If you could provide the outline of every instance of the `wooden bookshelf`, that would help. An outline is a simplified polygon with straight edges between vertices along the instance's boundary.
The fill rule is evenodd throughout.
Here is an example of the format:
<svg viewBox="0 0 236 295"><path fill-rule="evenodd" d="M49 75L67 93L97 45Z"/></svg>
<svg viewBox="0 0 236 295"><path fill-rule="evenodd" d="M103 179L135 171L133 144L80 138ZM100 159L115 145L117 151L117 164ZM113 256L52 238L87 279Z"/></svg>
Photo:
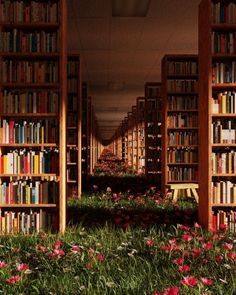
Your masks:
<svg viewBox="0 0 236 295"><path fill-rule="evenodd" d="M128 125L127 118L126 116L122 122L122 159L124 162L128 162Z"/></svg>
<svg viewBox="0 0 236 295"><path fill-rule="evenodd" d="M81 131L82 104L81 93L81 77L80 58L80 54L68 54L67 69L68 88L67 97L67 199L76 198L80 198L81 196L82 181L81 176L81 138L82 140Z"/></svg>
<svg viewBox="0 0 236 295"><path fill-rule="evenodd" d="M132 140L132 154L133 156L132 161L132 165L135 172L138 172L137 164L138 160L138 147L137 149L138 144L138 140L137 123L137 106L135 105L136 106L132 106Z"/></svg>
<svg viewBox="0 0 236 295"><path fill-rule="evenodd" d="M128 165L131 166L133 165L133 123L132 112L128 112L127 115L127 124L128 132L127 130L128 136Z"/></svg>
<svg viewBox="0 0 236 295"><path fill-rule="evenodd" d="M161 185L161 125L161 110L162 112L161 103L161 83L157 82L149 82L145 84L145 132L146 160L146 165L145 174L147 178L151 183L157 185L159 188Z"/></svg>
<svg viewBox="0 0 236 295"><path fill-rule="evenodd" d="M198 84L198 57L195 55L166 55L162 60L162 146L162 191L165 192L167 184L176 183L198 182L198 157Z"/></svg>
<svg viewBox="0 0 236 295"><path fill-rule="evenodd" d="M48 230L64 232L66 224L66 116L67 82L66 76L67 58L67 6L65 0L56 0L51 3L43 1L31 1L23 2L2 0L0 7L1 12L0 27L1 42L0 63L1 72L0 83L0 117L1 121L0 154L1 160L0 183L0 191L1 199L0 204L1 223L0 234L12 234L17 232L8 224L14 224L18 229L17 233L30 234L36 232ZM48 16L43 13L48 10ZM44 32L45 39L41 38ZM45 200L42 205L41 199ZM35 75L31 74L32 70Z"/></svg>
<svg viewBox="0 0 236 295"><path fill-rule="evenodd" d="M236 80L234 72L235 55L236 51L235 44L236 20L232 12L236 7L233 1L229 7L229 2L225 1L216 1L204 0L200 3L199 10L199 105L200 139L199 162L199 219L201 224L208 228L219 228L220 224L226 225L231 231L236 232L235 224L236 220L235 206L236 198L236 175L234 165L234 154L236 150L235 137L236 123L235 116L236 112L235 103L235 84ZM225 14L226 8L229 14Z"/></svg>
<svg viewBox="0 0 236 295"><path fill-rule="evenodd" d="M138 97L136 101L137 111L137 133L138 131L137 140L137 164L138 174L145 174L145 169L146 165L145 160L145 98L143 97Z"/></svg>

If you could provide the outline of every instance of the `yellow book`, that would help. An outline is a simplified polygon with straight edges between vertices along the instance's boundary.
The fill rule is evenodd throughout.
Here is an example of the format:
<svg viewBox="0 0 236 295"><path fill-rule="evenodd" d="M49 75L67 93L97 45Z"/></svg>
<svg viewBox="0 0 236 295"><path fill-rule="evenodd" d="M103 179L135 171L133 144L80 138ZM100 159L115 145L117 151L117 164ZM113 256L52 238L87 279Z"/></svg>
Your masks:
<svg viewBox="0 0 236 295"><path fill-rule="evenodd" d="M222 113L226 113L226 95L224 94L222 94L221 101L222 105L221 110Z"/></svg>
<svg viewBox="0 0 236 295"><path fill-rule="evenodd" d="M6 155L3 156L4 162L4 167L3 168L4 174L7 174L8 172L7 168L8 166L8 156Z"/></svg>
<svg viewBox="0 0 236 295"><path fill-rule="evenodd" d="M39 155L34 155L34 174L38 174L39 172Z"/></svg>

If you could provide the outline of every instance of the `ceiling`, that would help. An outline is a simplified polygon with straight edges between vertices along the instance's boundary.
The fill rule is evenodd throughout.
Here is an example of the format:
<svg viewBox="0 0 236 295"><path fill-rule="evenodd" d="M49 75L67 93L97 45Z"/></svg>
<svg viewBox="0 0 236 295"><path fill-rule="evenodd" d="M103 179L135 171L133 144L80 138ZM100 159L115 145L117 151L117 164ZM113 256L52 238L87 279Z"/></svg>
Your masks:
<svg viewBox="0 0 236 295"><path fill-rule="evenodd" d="M102 138L109 139L127 113L135 103L137 96L144 96L144 82L157 82L161 80L161 59L166 54L187 54L197 53L198 19L198 6L201 0L150 0L150 7L146 17L112 17L112 0L68 0L68 50L72 53L80 53L82 60L82 80L88 82L89 88L89 95L92 99Z"/></svg>

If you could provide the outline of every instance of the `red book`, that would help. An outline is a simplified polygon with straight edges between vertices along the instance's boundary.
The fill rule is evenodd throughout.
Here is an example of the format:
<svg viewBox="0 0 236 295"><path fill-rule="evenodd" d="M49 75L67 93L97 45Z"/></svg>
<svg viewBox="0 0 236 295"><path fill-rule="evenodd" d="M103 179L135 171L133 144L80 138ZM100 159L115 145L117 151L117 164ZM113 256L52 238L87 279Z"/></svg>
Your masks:
<svg viewBox="0 0 236 295"><path fill-rule="evenodd" d="M10 204L9 193L9 186L6 186L6 204Z"/></svg>
<svg viewBox="0 0 236 295"><path fill-rule="evenodd" d="M9 121L9 143L14 143L14 121L10 120L12 121Z"/></svg>
<svg viewBox="0 0 236 295"><path fill-rule="evenodd" d="M27 173L25 174L29 173L28 157L26 156L24 156L24 173Z"/></svg>

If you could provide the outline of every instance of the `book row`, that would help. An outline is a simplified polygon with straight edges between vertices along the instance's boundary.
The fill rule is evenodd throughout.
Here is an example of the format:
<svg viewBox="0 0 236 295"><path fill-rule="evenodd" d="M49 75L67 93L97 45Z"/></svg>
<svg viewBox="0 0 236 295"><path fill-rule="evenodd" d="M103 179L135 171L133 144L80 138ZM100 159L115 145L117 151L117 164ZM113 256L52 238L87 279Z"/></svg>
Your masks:
<svg viewBox="0 0 236 295"><path fill-rule="evenodd" d="M189 92L193 92L193 93L197 92L197 86L198 84L196 80L183 80L179 79L177 80L168 80L167 83L167 91L172 92L184 92L188 93Z"/></svg>
<svg viewBox="0 0 236 295"><path fill-rule="evenodd" d="M20 150L15 150L4 155L0 156L0 173L3 174L43 174L47 173L51 174L55 174L58 172L59 166L58 152L55 150L40 151L38 152L30 150L30 151L23 150L19 151Z"/></svg>
<svg viewBox="0 0 236 295"><path fill-rule="evenodd" d="M221 227L222 225L227 227L227 230L228 228L230 232L236 233L236 212L232 210L228 211L218 210L220 211L212 212L212 227L218 230L222 228Z"/></svg>
<svg viewBox="0 0 236 295"><path fill-rule="evenodd" d="M153 86L148 86L147 91L147 97L150 98L156 98L160 97L160 89L157 87L155 86L151 87Z"/></svg>
<svg viewBox="0 0 236 295"><path fill-rule="evenodd" d="M174 181L196 181L197 177L197 169L194 167L168 167L167 173L169 182Z"/></svg>
<svg viewBox="0 0 236 295"><path fill-rule="evenodd" d="M221 2L219 1L217 2L213 2L212 5L212 23L215 24L235 24L236 22L236 4L232 2L228 1Z"/></svg>
<svg viewBox="0 0 236 295"><path fill-rule="evenodd" d="M36 91L32 92L32 91L27 92L13 91L4 90L2 100L3 104L1 107L2 113L7 114L12 113L16 114L21 113L23 114L28 113L58 113L59 99L59 95L57 92L44 90L40 91Z"/></svg>
<svg viewBox="0 0 236 295"><path fill-rule="evenodd" d="M35 52L40 53L54 53L58 52L59 46L59 41L58 32L35 31L31 32L15 29L14 29L10 31L6 31L2 32L2 41L1 48L3 52L11 52L15 53L19 52L24 53L28 52L33 53Z"/></svg>
<svg viewBox="0 0 236 295"><path fill-rule="evenodd" d="M67 159L67 163L76 163L78 159L78 149L76 148L72 148L74 147L70 148L67 151L66 155Z"/></svg>
<svg viewBox="0 0 236 295"><path fill-rule="evenodd" d="M192 96L168 96L168 110L197 110L198 106L198 97L194 95Z"/></svg>
<svg viewBox="0 0 236 295"><path fill-rule="evenodd" d="M168 132L168 145L183 145L187 146L192 145L198 145L198 136L197 132L191 131L179 131L174 132Z"/></svg>
<svg viewBox="0 0 236 295"><path fill-rule="evenodd" d="M68 84L67 82L68 90L68 92L72 92L77 93L78 91L78 79L76 78L71 78L67 80Z"/></svg>
<svg viewBox="0 0 236 295"><path fill-rule="evenodd" d="M179 113L173 114L173 113L167 117L167 128L187 127L197 127L198 125L198 116L194 114L188 115L190 114L183 113Z"/></svg>
<svg viewBox="0 0 236 295"><path fill-rule="evenodd" d="M168 163L197 163L198 161L198 154L197 150L191 149L193 150L179 149L169 149L167 153L167 159Z"/></svg>
<svg viewBox="0 0 236 295"><path fill-rule="evenodd" d="M215 144L232 144L236 143L236 122L233 120L216 120L218 121L214 121L211 125L212 133L212 143Z"/></svg>
<svg viewBox="0 0 236 295"><path fill-rule="evenodd" d="M182 75L197 75L198 71L198 67L197 62L189 61L169 61L168 64L168 68L167 70L169 75L175 75L173 74Z"/></svg>
<svg viewBox="0 0 236 295"><path fill-rule="evenodd" d="M236 151L232 150L231 151L223 152L218 152L214 153L214 151L211 155L212 159L212 173L215 174L229 174L236 173Z"/></svg>
<svg viewBox="0 0 236 295"><path fill-rule="evenodd" d="M43 182L39 181L31 182L33 181L12 181L8 183L4 182L0 184L0 204L4 205L9 204L58 204L58 197L59 191L57 182L51 181L50 182L46 181Z"/></svg>
<svg viewBox="0 0 236 295"><path fill-rule="evenodd" d="M212 99L212 110L213 114L217 113L228 114L235 114L236 112L236 92L230 91L227 92L219 93L214 97Z"/></svg>
<svg viewBox="0 0 236 295"><path fill-rule="evenodd" d="M236 62L227 62L229 63L223 62L217 62L212 64L212 82L213 84L226 83L232 83L236 82Z"/></svg>
<svg viewBox="0 0 236 295"><path fill-rule="evenodd" d="M16 23L19 22L24 22L28 23L35 22L45 22L47 23L58 22L58 17L59 13L58 6L58 1L48 1L44 2L32 1L16 1L4 0L0 2L0 18L2 21L11 23L12 22Z"/></svg>
<svg viewBox="0 0 236 295"><path fill-rule="evenodd" d="M29 213L25 212L3 211L1 209L0 215L0 234L20 234L18 233L27 234L38 233L41 231L45 231L57 228L58 220L57 216L51 212L40 209L39 212L31 210Z"/></svg>
<svg viewBox="0 0 236 295"><path fill-rule="evenodd" d="M4 60L2 64L2 79L3 83L58 83L59 79L59 67L57 61L50 62L44 61L26 61L8 60Z"/></svg>
<svg viewBox="0 0 236 295"><path fill-rule="evenodd" d="M78 176L77 178L77 176L78 172L77 167L71 167L67 169L67 181L77 181Z"/></svg>
<svg viewBox="0 0 236 295"><path fill-rule="evenodd" d="M68 111L71 112L77 112L78 110L78 99L77 95L72 94L68 94Z"/></svg>
<svg viewBox="0 0 236 295"><path fill-rule="evenodd" d="M236 184L231 182L232 181L221 181L219 182L212 182L212 203L215 204L231 204L236 203Z"/></svg>
<svg viewBox="0 0 236 295"><path fill-rule="evenodd" d="M79 72L79 63L77 62L72 61L68 61L67 64L67 69L68 77L73 76L78 76Z"/></svg>
<svg viewBox="0 0 236 295"><path fill-rule="evenodd" d="M54 143L58 143L58 125L56 120L50 119L46 119L42 121L34 122L30 122L24 121L18 122L11 120L8 121L4 119L2 122L2 126L0 129L0 139L3 144L16 144L14 143L23 144L33 144Z"/></svg>
<svg viewBox="0 0 236 295"><path fill-rule="evenodd" d="M215 54L219 53L222 54L232 54L236 53L236 32L229 32L225 33L219 32L212 32L212 53Z"/></svg>

